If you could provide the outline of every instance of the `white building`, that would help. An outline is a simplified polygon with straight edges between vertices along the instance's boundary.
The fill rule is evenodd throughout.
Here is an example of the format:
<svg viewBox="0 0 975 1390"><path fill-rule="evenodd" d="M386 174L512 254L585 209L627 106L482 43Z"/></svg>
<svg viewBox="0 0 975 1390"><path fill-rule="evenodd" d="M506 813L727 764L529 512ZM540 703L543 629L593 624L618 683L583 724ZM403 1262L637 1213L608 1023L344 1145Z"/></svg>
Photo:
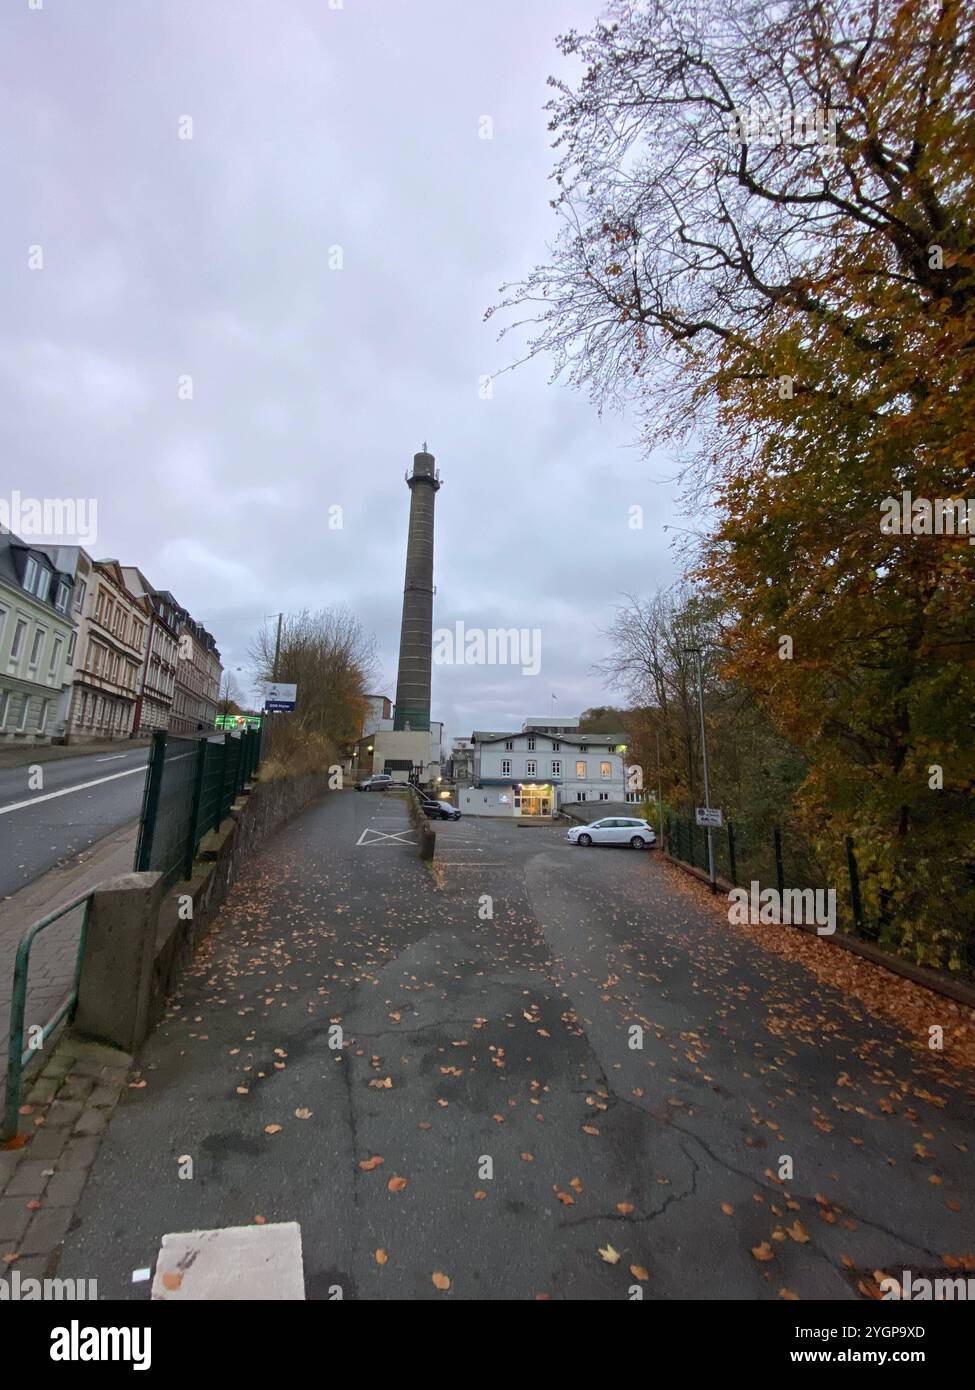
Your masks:
<svg viewBox="0 0 975 1390"><path fill-rule="evenodd" d="M623 802L625 793L625 743L618 733L578 733L578 720L550 721L550 730L529 726L518 732L475 731L471 737L473 751L472 786L458 788L458 806L469 814L529 817L552 817L566 802Z"/></svg>

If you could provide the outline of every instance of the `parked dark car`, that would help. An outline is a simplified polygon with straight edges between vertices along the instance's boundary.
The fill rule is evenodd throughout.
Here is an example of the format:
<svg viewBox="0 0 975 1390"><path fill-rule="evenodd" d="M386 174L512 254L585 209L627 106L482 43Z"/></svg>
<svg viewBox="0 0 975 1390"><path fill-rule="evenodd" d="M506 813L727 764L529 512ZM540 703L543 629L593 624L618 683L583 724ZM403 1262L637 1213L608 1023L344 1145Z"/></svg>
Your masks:
<svg viewBox="0 0 975 1390"><path fill-rule="evenodd" d="M461 810L448 802L429 798L422 801L422 808L427 816L432 819L439 819L455 821L461 818Z"/></svg>
<svg viewBox="0 0 975 1390"><path fill-rule="evenodd" d="M386 774L375 774L356 784L355 791L376 791L385 789L394 785L392 776Z"/></svg>

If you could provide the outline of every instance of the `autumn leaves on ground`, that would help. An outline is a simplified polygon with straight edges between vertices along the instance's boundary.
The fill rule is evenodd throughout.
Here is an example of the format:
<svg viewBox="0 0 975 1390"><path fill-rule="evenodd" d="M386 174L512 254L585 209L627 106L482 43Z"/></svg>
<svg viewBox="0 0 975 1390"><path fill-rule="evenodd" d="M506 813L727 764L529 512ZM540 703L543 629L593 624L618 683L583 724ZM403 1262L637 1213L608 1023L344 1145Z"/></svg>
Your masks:
<svg viewBox="0 0 975 1390"><path fill-rule="evenodd" d="M166 1019L148 1043L111 1126L62 1256L60 1274L98 1278L104 1297L144 1297L131 1271L152 1264L166 1232L288 1221L301 1224L306 1297L375 1299L856 1298L873 1295L882 1272L969 1269L975 1252L970 1183L973 1075L960 1065L973 1022L959 1007L911 986L895 1008L892 976L789 928L732 927L702 887L650 853L566 846L561 831L466 820L439 828L436 876L416 856L398 800L329 795L269 842L237 884ZM944 1026L945 1052L931 1054L923 1044L932 1023ZM360 838L364 828L405 839Z"/></svg>

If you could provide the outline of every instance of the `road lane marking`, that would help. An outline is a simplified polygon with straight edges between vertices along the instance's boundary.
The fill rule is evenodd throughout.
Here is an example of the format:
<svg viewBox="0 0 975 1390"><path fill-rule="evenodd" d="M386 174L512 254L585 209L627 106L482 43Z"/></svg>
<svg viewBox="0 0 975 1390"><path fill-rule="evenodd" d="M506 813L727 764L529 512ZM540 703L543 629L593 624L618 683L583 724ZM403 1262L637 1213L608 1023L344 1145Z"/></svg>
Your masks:
<svg viewBox="0 0 975 1390"><path fill-rule="evenodd" d="M411 833L407 830L391 834L372 829L367 827L356 842L356 847L368 847L386 840L415 846L417 842L410 840L404 840L402 836ZM368 834L377 838L370 840L364 839Z"/></svg>
<svg viewBox="0 0 975 1390"><path fill-rule="evenodd" d="M109 755L104 757L96 758L95 762L103 762L113 760L119 760L129 755L127 754L121 754L117 755Z"/></svg>
<svg viewBox="0 0 975 1390"><path fill-rule="evenodd" d="M42 802L96 786L101 784L146 771L144 767L140 766L136 768L124 771L70 787L38 796L29 800L19 802L0 807L0 815L30 807Z"/></svg>

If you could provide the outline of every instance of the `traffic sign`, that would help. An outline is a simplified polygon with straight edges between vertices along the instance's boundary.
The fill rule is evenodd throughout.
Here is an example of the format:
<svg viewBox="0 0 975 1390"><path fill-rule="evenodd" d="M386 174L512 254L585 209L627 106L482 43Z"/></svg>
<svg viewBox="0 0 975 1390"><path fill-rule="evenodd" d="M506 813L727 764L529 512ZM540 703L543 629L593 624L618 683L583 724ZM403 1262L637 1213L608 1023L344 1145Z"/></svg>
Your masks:
<svg viewBox="0 0 975 1390"><path fill-rule="evenodd" d="M696 822L698 826L716 828L721 828L723 824L722 812L719 808L701 807L696 807Z"/></svg>

